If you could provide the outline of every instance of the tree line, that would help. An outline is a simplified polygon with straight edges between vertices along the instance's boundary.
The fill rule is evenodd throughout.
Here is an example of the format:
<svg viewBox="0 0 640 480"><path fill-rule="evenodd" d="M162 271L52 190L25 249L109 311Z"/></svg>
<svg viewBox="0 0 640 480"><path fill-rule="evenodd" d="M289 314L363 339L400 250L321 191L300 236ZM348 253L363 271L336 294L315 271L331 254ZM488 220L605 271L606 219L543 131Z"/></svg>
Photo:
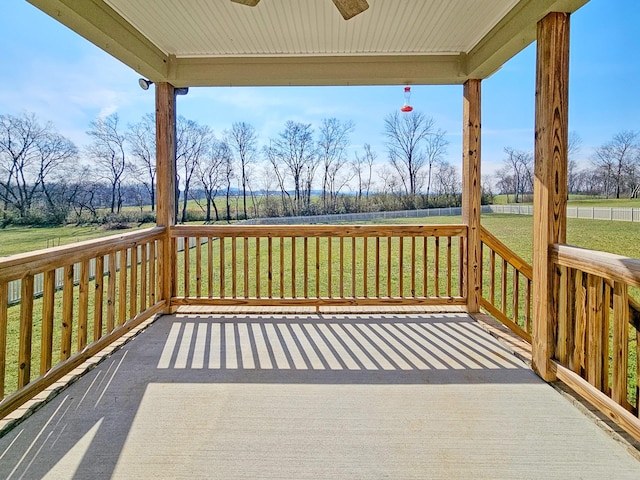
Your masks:
<svg viewBox="0 0 640 480"><path fill-rule="evenodd" d="M575 158L580 154L582 141L577 133L571 132L569 136L568 186L568 193L573 194L583 194L608 198L640 198L640 132L628 130L615 134L612 139L597 147L587 156L587 160L580 163ZM495 172L493 189L501 194L506 194L509 201L516 203L531 200L534 180L534 158L533 153L506 147L502 167Z"/></svg>
<svg viewBox="0 0 640 480"><path fill-rule="evenodd" d="M206 222L268 216L324 214L459 205L461 185L458 169L446 161L447 147L446 133L437 127L433 119L419 112L390 113L383 120L386 152L379 154L368 143L357 149L351 144L354 122L330 118L323 119L318 126L288 120L277 135L261 146L257 130L249 122L236 122L218 135L207 125L179 116L176 123L176 221L181 222L198 219ZM51 122L41 122L35 114L0 115L0 192L1 226L121 221L133 218L137 221L153 220L156 191L155 120L152 114L145 114L138 123L123 125L116 113L91 121L87 133L89 144L79 147L59 133ZM139 209L123 209L132 205Z"/></svg>

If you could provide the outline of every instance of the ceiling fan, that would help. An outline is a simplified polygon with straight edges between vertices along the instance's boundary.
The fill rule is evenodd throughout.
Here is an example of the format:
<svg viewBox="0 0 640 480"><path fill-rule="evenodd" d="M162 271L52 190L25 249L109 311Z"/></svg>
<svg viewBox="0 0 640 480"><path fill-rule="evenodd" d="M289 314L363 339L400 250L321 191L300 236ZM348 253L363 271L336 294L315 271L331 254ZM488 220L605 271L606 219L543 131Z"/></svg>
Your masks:
<svg viewBox="0 0 640 480"><path fill-rule="evenodd" d="M335 5L345 20L347 20L361 13L370 7L366 0L332 0ZM260 0L230 0L233 2L253 7L257 5Z"/></svg>

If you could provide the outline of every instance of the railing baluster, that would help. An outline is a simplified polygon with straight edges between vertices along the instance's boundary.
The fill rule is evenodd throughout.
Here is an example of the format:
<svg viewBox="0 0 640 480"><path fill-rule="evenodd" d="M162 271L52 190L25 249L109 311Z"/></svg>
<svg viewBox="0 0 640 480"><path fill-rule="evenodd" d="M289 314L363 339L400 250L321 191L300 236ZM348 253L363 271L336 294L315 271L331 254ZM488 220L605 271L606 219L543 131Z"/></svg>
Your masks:
<svg viewBox="0 0 640 480"><path fill-rule="evenodd" d="M572 365L572 370L576 373L582 376L586 373L586 358L585 351L587 343L587 335L586 331L587 319L587 299L586 280L583 272L577 271L575 277L575 321L574 347Z"/></svg>
<svg viewBox="0 0 640 480"><path fill-rule="evenodd" d="M261 298L261 240L260 236L255 238L256 258L255 289L255 294L256 298Z"/></svg>
<svg viewBox="0 0 640 480"><path fill-rule="evenodd" d="M628 350L629 346L629 306L628 289L627 285L616 281L613 286L613 342L612 361L612 381L611 396L613 401L623 406L627 401ZM640 361L637 356L636 362ZM640 380L639 376L636 380Z"/></svg>
<svg viewBox="0 0 640 480"><path fill-rule="evenodd" d="M53 335L54 322L55 282L55 270L47 270L43 276L42 318L41 347L40 375L42 375L51 369L52 365Z"/></svg>
<svg viewBox="0 0 640 480"><path fill-rule="evenodd" d="M376 235L375 252L375 293L376 297L380 298L380 237Z"/></svg>
<svg viewBox="0 0 640 480"><path fill-rule="evenodd" d="M466 260L466 237L457 237L459 249L458 258L458 268L459 292L459 296L462 297L467 295L465 283L465 276L463 273L463 269L465 268ZM482 270L482 268L479 269Z"/></svg>
<svg viewBox="0 0 640 480"><path fill-rule="evenodd" d="M190 295L190 278L191 274L190 269L190 247L189 249L190 237L184 237L183 240L183 278L183 294L187 299Z"/></svg>
<svg viewBox="0 0 640 480"><path fill-rule="evenodd" d="M422 237L423 243L423 295L425 298L429 297L428 286L428 239L427 235Z"/></svg>
<svg viewBox="0 0 640 480"><path fill-rule="evenodd" d="M244 289L244 299L249 298L249 241L248 237L244 237L243 250L244 257L243 261Z"/></svg>
<svg viewBox="0 0 640 480"><path fill-rule="evenodd" d="M446 275L447 283L446 288L447 286L447 296L450 297L452 296L452 239L449 235L447 238L447 252L446 256L447 268Z"/></svg>
<svg viewBox="0 0 640 480"><path fill-rule="evenodd" d="M237 238L235 235L231 237L231 288L232 292L231 294L234 299L237 297Z"/></svg>
<svg viewBox="0 0 640 480"><path fill-rule="evenodd" d="M388 236L386 240L387 240L387 273L387 297L392 297L392 272L391 268L392 262L392 237Z"/></svg>
<svg viewBox="0 0 640 480"><path fill-rule="evenodd" d="M62 330L61 343L60 360L67 360L71 355L71 349L73 329L73 311L74 269L74 265L68 265L64 267L63 294L62 319Z"/></svg>
<svg viewBox="0 0 640 480"><path fill-rule="evenodd" d="M119 272L118 310L119 315L118 318L118 325L122 325L126 321L127 313L127 249L125 249L120 251Z"/></svg>
<svg viewBox="0 0 640 480"><path fill-rule="evenodd" d="M220 270L219 283L220 287L219 288L219 292L220 298L225 298L225 281L226 283L225 274L226 267L225 258L225 237L220 236L219 239L219 256Z"/></svg>
<svg viewBox="0 0 640 480"><path fill-rule="evenodd" d="M368 250L368 237L364 235L363 240L363 253L362 257L363 265L363 294L364 298L368 298L368 263L369 259Z"/></svg>
<svg viewBox="0 0 640 480"><path fill-rule="evenodd" d="M34 291L34 275L26 275L21 281L20 325L19 336L18 371L18 388L22 388L30 382L31 364L32 336L33 301Z"/></svg>
<svg viewBox="0 0 640 480"><path fill-rule="evenodd" d="M491 248L490 257L490 303L495 305L495 275L496 255L495 251Z"/></svg>
<svg viewBox="0 0 640 480"><path fill-rule="evenodd" d="M140 300L140 310L143 311L147 309L147 291L149 278L148 275L148 243L141 244L141 256L140 263L141 267L140 274L140 292L139 296Z"/></svg>
<svg viewBox="0 0 640 480"><path fill-rule="evenodd" d="M595 387L601 390L603 387L602 379L603 373L603 351L602 338L603 318L603 282L602 278L588 273L588 287L587 300L588 304L587 315L587 333L588 339L586 351L587 353L587 380Z"/></svg>
<svg viewBox="0 0 640 480"><path fill-rule="evenodd" d="M327 239L327 264L328 268L327 273L328 297L329 298L333 298L332 279L332 266L333 262L332 251L332 245L333 237L329 236Z"/></svg>
<svg viewBox="0 0 640 480"><path fill-rule="evenodd" d="M434 277L435 297L440 297L440 280L439 276L440 260L440 237L436 236L435 238L434 267Z"/></svg>
<svg viewBox="0 0 640 480"><path fill-rule="evenodd" d="M213 260L213 238L208 236L207 241L207 277L208 297L211 298L213 297L213 271L214 267Z"/></svg>
<svg viewBox="0 0 640 480"><path fill-rule="evenodd" d="M399 258L399 267L398 271L399 279L399 297L404 299L404 237L400 235L398 239L399 245L399 250L398 254Z"/></svg>
<svg viewBox="0 0 640 480"><path fill-rule="evenodd" d="M279 268L280 292L280 298L284 298L284 237L280 237L280 264Z"/></svg>
<svg viewBox="0 0 640 480"><path fill-rule="evenodd" d="M320 237L316 237L315 242L315 286L316 298L320 298Z"/></svg>
<svg viewBox="0 0 640 480"><path fill-rule="evenodd" d="M416 297L416 241L416 237L412 235L411 240L411 255L410 268L411 290L411 297Z"/></svg>
<svg viewBox="0 0 640 480"><path fill-rule="evenodd" d="M130 305L129 312L129 318L133 318L137 313L138 281L138 260L137 256L138 248L136 245L131 248L130 263L130 271L131 279L130 283L129 304Z"/></svg>
<svg viewBox="0 0 640 480"><path fill-rule="evenodd" d="M79 295L78 314L78 330L77 341L78 351L83 350L87 344L88 311L89 295L89 260L87 259L81 262L80 267Z"/></svg>
<svg viewBox="0 0 640 480"><path fill-rule="evenodd" d="M291 237L291 294L291 298L296 298L296 237Z"/></svg>
<svg viewBox="0 0 640 480"><path fill-rule="evenodd" d="M515 324L520 324L518 320L519 318L519 272L514 268L512 282L513 280L512 303L512 317Z"/></svg>
<svg viewBox="0 0 640 480"><path fill-rule="evenodd" d="M356 237L351 237L351 297L356 299Z"/></svg>
<svg viewBox="0 0 640 480"><path fill-rule="evenodd" d="M4 397L5 393L6 361L6 353L8 329L8 283L0 280L0 400Z"/></svg>
<svg viewBox="0 0 640 480"><path fill-rule="evenodd" d="M605 282L603 282L603 303L602 320L603 326L601 332L602 358L602 377L601 381L603 386L601 390L607 395L611 395L611 390L609 380L609 359L610 347L609 343L610 333L610 308L612 304L612 287Z"/></svg>
<svg viewBox="0 0 640 480"><path fill-rule="evenodd" d="M304 298L309 298L308 291L308 256L309 258L308 251L308 237L305 236L303 239L303 258L304 256L303 263L303 282Z"/></svg>
<svg viewBox="0 0 640 480"><path fill-rule="evenodd" d="M93 334L93 340L96 341L102 336L103 324L103 316L104 278L104 256L100 256L96 257L95 266L95 279L94 283L95 287L94 297ZM153 288L155 284L155 272L154 263L151 263L150 280L151 278L150 287ZM151 251L154 255L150 257L153 261L155 255L155 248ZM155 295L155 289L152 294Z"/></svg>
<svg viewBox="0 0 640 480"><path fill-rule="evenodd" d="M272 237L270 235L267 239L267 243L268 267L268 273L267 271L268 276L267 281L268 279L268 299L273 297L272 293L273 265Z"/></svg>
<svg viewBox="0 0 640 480"><path fill-rule="evenodd" d="M157 263L156 246L156 240L150 242L149 247L149 305L152 306L156 303L156 288L157 284L156 267Z"/></svg>
<svg viewBox="0 0 640 480"><path fill-rule="evenodd" d="M502 263L501 280L501 310L506 316L507 312L507 269L508 265L507 261L503 259Z"/></svg>
<svg viewBox="0 0 640 480"><path fill-rule="evenodd" d="M560 266L558 273L555 278L557 286L557 335L555 352L555 356L563 365L567 365L570 352L568 345L569 331L572 330L571 320L568 307L569 301L569 271L568 267Z"/></svg>
<svg viewBox="0 0 640 480"><path fill-rule="evenodd" d="M344 298L344 266L344 237L340 236L339 239L339 294L340 298Z"/></svg>
<svg viewBox="0 0 640 480"><path fill-rule="evenodd" d="M201 237L196 236L196 241L195 245L196 253L196 297L201 299L202 293L202 245Z"/></svg>

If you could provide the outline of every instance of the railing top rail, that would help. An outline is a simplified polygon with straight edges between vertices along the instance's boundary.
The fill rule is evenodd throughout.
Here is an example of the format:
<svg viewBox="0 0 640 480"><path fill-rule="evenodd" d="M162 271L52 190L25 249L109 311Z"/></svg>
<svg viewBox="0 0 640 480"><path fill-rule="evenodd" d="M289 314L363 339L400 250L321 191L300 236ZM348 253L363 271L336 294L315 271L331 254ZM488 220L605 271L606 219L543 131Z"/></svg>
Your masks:
<svg viewBox="0 0 640 480"><path fill-rule="evenodd" d="M33 274L75 263L101 255L107 254L120 249L127 248L146 242L160 238L165 231L165 227L155 227L99 239L88 240L72 244L13 255L0 259L0 281L10 281L22 278L29 274Z"/></svg>
<svg viewBox="0 0 640 480"><path fill-rule="evenodd" d="M428 225L253 225L201 226L184 225L171 227L171 237L178 237L186 236L197 237L218 236L229 237L323 237L327 236L344 237L432 236L465 236L467 231L467 225L433 225Z"/></svg>
<svg viewBox="0 0 640 480"><path fill-rule="evenodd" d="M533 280L533 271L532 266L514 252L484 227L481 227L481 241L488 245L491 248L499 255L506 260L519 271L529 280Z"/></svg>
<svg viewBox="0 0 640 480"><path fill-rule="evenodd" d="M640 259L631 258L605 252L591 250L579 247L563 244L555 244L550 247L550 252L551 260L559 265L577 269L587 273L599 276L612 281L619 281L640 288Z"/></svg>

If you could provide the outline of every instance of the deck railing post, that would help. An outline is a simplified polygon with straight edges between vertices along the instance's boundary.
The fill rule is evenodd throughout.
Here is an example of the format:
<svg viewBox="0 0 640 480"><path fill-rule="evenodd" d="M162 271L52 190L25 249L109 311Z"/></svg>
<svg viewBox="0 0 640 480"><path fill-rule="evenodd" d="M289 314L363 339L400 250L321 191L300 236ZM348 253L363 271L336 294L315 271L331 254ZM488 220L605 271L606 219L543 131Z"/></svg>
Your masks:
<svg viewBox="0 0 640 480"><path fill-rule="evenodd" d="M167 228L164 238L160 244L158 272L161 298L167 302L165 310L170 311L170 301L175 292L175 284L176 280L173 276L173 264L175 260L170 233L170 229L175 223L176 153L176 121L175 90L172 84L166 83L156 83L156 129L157 193L156 197L157 203L156 213L158 226L163 226Z"/></svg>
<svg viewBox="0 0 640 480"><path fill-rule="evenodd" d="M557 317L557 297L554 266L550 259L549 248L553 244L566 242L567 158L568 136L568 78L569 56L569 13L552 12L538 22L537 33L536 92L535 115L535 152L533 258L533 296L534 302L532 333L532 366L544 380L550 381L556 378L550 367L550 359L554 358Z"/></svg>
<svg viewBox="0 0 640 480"><path fill-rule="evenodd" d="M463 167L462 218L463 223L467 225L467 239L466 260L463 269L463 293L466 288L467 308L470 313L478 312L481 292L481 271L482 267L481 256L480 226L481 204L481 175L480 152L481 122L481 80L471 79L464 83L463 94Z"/></svg>

